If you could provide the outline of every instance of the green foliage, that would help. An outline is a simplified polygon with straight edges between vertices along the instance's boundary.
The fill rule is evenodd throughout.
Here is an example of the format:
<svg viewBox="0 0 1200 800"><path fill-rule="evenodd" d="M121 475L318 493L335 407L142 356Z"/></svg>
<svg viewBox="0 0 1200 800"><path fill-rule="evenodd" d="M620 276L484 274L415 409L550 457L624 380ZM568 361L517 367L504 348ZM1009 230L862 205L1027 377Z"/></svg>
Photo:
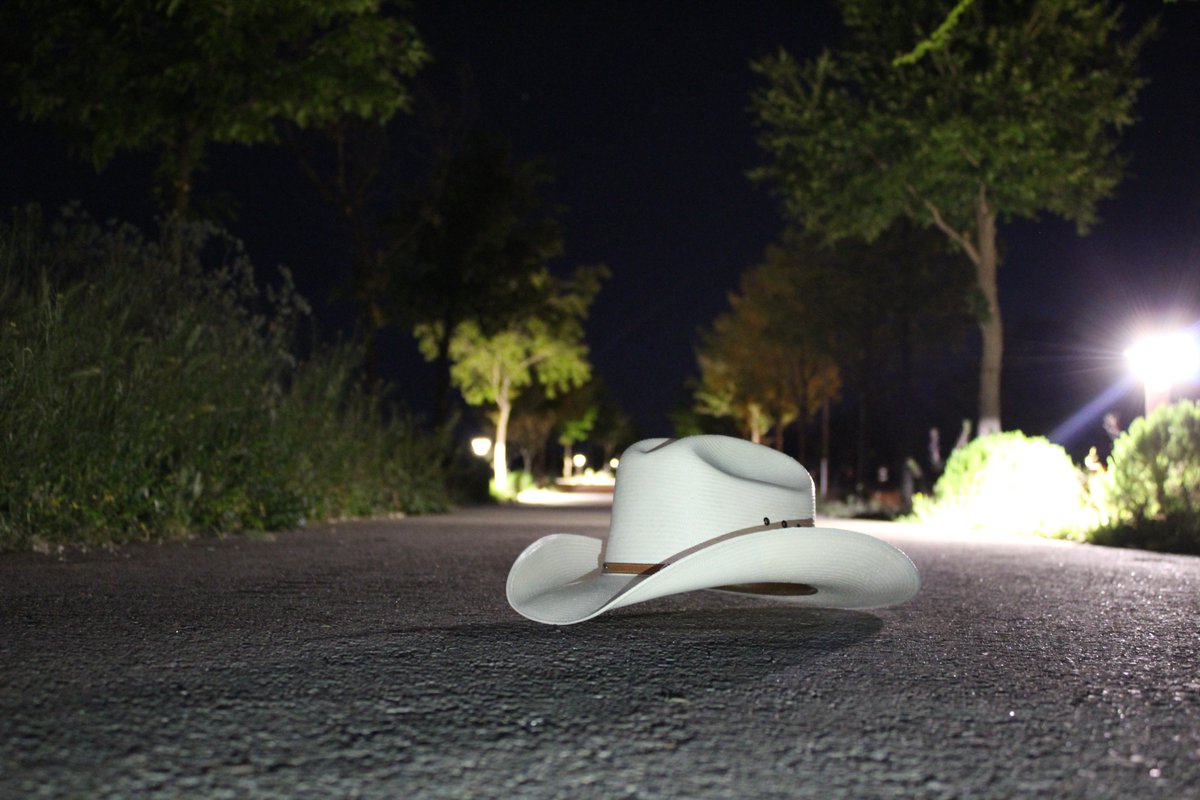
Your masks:
<svg viewBox="0 0 1200 800"><path fill-rule="evenodd" d="M549 398L542 392L524 392L514 399L508 438L521 457L527 470L541 477L546 475L545 450L552 436L563 446L586 440L600 450L601 456L597 463L604 464L637 438L629 418L618 406L601 378L595 375L583 385Z"/></svg>
<svg viewBox="0 0 1200 800"><path fill-rule="evenodd" d="M163 233L162 242L148 241L130 226L100 226L70 213L49 228L32 212L0 226L0 522L0 548L102 543L207 532L284 528L315 519L397 510L430 511L446 506L439 442L418 434L402 416L382 424L378 398L363 391L354 376L360 347L318 347L304 363L295 358L296 338L309 311L284 272L277 286L261 290L240 245L208 224L187 224Z"/></svg>
<svg viewBox="0 0 1200 800"><path fill-rule="evenodd" d="M558 208L538 194L551 179L547 166L537 161L514 163L507 146L477 134L458 150L441 153L427 185L408 200L394 231L398 242L390 257L387 285L393 315L412 324L449 324L451 331L460 320L475 320L488 335L518 314L544 301L544 294L531 281L563 248Z"/></svg>
<svg viewBox="0 0 1200 800"><path fill-rule="evenodd" d="M1063 449L1041 437L1029 437L1016 431L981 437L952 453L935 487L933 497L914 496L914 516L950 528L1010 533L1076 537L1090 522L1082 476Z"/></svg>
<svg viewBox="0 0 1200 800"><path fill-rule="evenodd" d="M832 331L820 310L822 302L830 299L806 279L814 273L804 271L810 264L779 247L770 247L765 262L742 275L739 292L729 294L730 309L717 317L708 331L704 331L697 357L701 377L695 391L696 411L709 416L734 418L741 424L744 435L759 442L770 427L783 428L798 418L804 424L825 399L834 397L840 388L841 376L833 356Z"/></svg>
<svg viewBox="0 0 1200 800"><path fill-rule="evenodd" d="M387 299L382 303L386 317L417 327L422 350L437 367L439 416L444 416L450 384L451 340L463 322L472 323L482 337L497 335L511 322L540 312L554 286L547 273L547 262L562 252L560 209L539 196L542 188L551 179L547 167L538 161L514 163L507 147L484 136L472 136L460 149L441 153L427 185L408 200L394 231L395 243L384 264L385 275L379 277Z"/></svg>
<svg viewBox="0 0 1200 800"><path fill-rule="evenodd" d="M671 426L672 435L677 438L688 436L717 433L722 435L735 436L743 435L738 426L728 417L717 417L697 412L694 405L679 405L671 410L668 415Z"/></svg>
<svg viewBox="0 0 1200 800"><path fill-rule="evenodd" d="M965 299L972 276L964 264L948 258L939 239L910 225L898 224L872 243L854 237L827 248L816 238L788 229L779 243L768 247L762 262L742 275L739 292L730 296L730 310L719 316L703 335L698 360L702 375L695 394L697 412L737 419L752 439L771 425L786 425L797 419L806 424L826 399L833 400L844 382L864 392L878 391L869 381L905 386L912 375L890 373L905 370L923 346L960 337L969 321Z"/></svg>
<svg viewBox="0 0 1200 800"><path fill-rule="evenodd" d="M560 337L544 320L533 319L521 326L514 326L489 337L483 334L475 322L461 323L452 342L451 356L454 361L451 377L470 405L490 405L506 402L537 380L549 395L584 382L591 373L586 361L586 347L579 338Z"/></svg>
<svg viewBox="0 0 1200 800"><path fill-rule="evenodd" d="M502 496L505 498L512 498L524 491L538 488L538 481L535 475L529 472L522 470L514 470L509 475L509 485L508 489Z"/></svg>
<svg viewBox="0 0 1200 800"><path fill-rule="evenodd" d="M521 390L536 382L543 387L548 397L585 383L590 376L582 322L602 280L608 273L604 266L591 268L579 268L569 281L557 282L544 270L535 280L556 283L557 288L548 295L544 306L490 334L475 320L461 321L451 338L452 379L470 405L509 405ZM428 360L436 358L440 331L436 325L419 325L416 331L420 350Z"/></svg>
<svg viewBox="0 0 1200 800"><path fill-rule="evenodd" d="M558 439L559 444L569 445L586 440L595 426L600 408L596 405L588 405L582 412L580 416L564 420L561 424Z"/></svg>
<svg viewBox="0 0 1200 800"><path fill-rule="evenodd" d="M20 33L11 40L1 67L16 104L26 117L56 123L99 168L123 151L153 152L160 158L159 177L180 211L186 205L192 172L200 166L209 143L251 144L275 141L280 122L319 128L348 117L384 121L411 103L407 83L429 57L412 23L397 14L385 12L382 0L241 0L224 3L147 0L11 0L0 14L0 26Z"/></svg>
<svg viewBox="0 0 1200 800"><path fill-rule="evenodd" d="M489 335L476 319L459 322L450 339L451 377L467 403L492 409L495 425L495 442L493 450L494 484L502 490L507 486L507 431L514 400L535 381L549 398L586 383L592 375L582 326L590 305L608 274L607 266L600 265L592 267L578 267L569 280L558 281L544 268L532 276L534 287L543 299L541 306L511 320L502 328ZM419 348L426 359L433 360L438 356L442 332L438 325L421 324L416 327Z"/></svg>
<svg viewBox="0 0 1200 800"><path fill-rule="evenodd" d="M1088 537L1097 543L1133 546L1164 551L1200 553L1200 404L1192 401L1182 401L1156 409L1147 417L1138 417L1114 444L1108 471L1103 477L1101 505L1106 523Z"/></svg>
<svg viewBox="0 0 1200 800"><path fill-rule="evenodd" d="M1094 221L1096 202L1110 194L1122 175L1123 159L1118 153L1119 133L1133 122L1133 102L1145 81L1136 75L1136 58L1152 27L1130 38L1122 38L1119 14L1097 0L1017 0L1001 3L974 3L964 9L941 46L909 66L893 67L894 56L912 50L915 37L943 22L954 4L944 0L896 4L881 0L840 0L849 35L843 50L800 65L783 51L754 65L768 83L753 96L762 145L775 161L754 174L772 183L795 215L834 238L854 234L875 236L901 215L925 224L934 224L927 203L940 209L946 222L959 231L973 229L981 188L1002 216L1031 217L1048 210L1086 227Z"/></svg>
<svg viewBox="0 0 1200 800"><path fill-rule="evenodd" d="M957 24L960 17L975 0L958 0L945 19L927 38L922 40L909 52L898 56L893 59L893 66L899 66L916 63L927 53L944 47L949 39L949 34Z"/></svg>
<svg viewBox="0 0 1200 800"><path fill-rule="evenodd" d="M618 404L605 383L598 378L594 378L591 384L594 401L598 410L595 423L589 435L589 440L600 447L602 454L601 465L607 464L611 458L617 455L640 438L630 417Z"/></svg>
<svg viewBox="0 0 1200 800"><path fill-rule="evenodd" d="M1075 222L1082 233L1095 222L1097 202L1110 195L1124 174L1124 159L1118 148L1122 131L1132 124L1134 100L1145 81L1137 76L1136 61L1153 23L1131 37L1123 36L1119 12L1099 0L1017 0L965 3L952 0L838 0L848 37L843 48L800 64L783 50L752 65L766 82L752 97L759 143L771 161L750 174L772 186L790 219L831 241L854 236L874 239L901 217L939 230L976 268L982 341L980 365L980 429L999 429L1003 335L996 276L1000 260L997 223L1013 218L1034 218L1047 211ZM916 46L921 56L899 67L893 63ZM932 29L934 46L923 50L917 43Z"/></svg>

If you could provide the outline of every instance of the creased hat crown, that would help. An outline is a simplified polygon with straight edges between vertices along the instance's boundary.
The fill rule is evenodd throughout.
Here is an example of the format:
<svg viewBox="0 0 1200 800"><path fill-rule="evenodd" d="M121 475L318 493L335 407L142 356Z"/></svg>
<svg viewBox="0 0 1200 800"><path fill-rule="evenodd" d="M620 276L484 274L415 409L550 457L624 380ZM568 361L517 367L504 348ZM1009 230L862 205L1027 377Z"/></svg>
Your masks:
<svg viewBox="0 0 1200 800"><path fill-rule="evenodd" d="M609 533L604 559L609 562L659 563L675 555L731 531L762 524L765 517L772 521L812 519L814 511L813 484L805 468L793 459L769 447L726 436L708 435L673 439L650 439L631 445L620 458Z"/></svg>

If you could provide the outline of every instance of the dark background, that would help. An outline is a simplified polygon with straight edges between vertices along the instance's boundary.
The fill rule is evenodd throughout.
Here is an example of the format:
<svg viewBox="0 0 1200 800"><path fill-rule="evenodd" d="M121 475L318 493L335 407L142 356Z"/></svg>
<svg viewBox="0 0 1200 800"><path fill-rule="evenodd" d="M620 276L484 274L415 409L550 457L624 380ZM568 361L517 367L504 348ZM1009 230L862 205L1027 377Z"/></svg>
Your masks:
<svg viewBox="0 0 1200 800"><path fill-rule="evenodd" d="M837 15L822 3L481 2L441 0L416 5L412 15L436 60L419 79L419 91L478 127L508 140L519 158L544 157L558 178L547 193L565 206L566 255L559 268L604 261L614 273L593 308L588 329L594 365L645 436L669 434L668 412L691 399L684 381L695 372L696 332L725 307L727 294L782 228L773 199L746 179L745 171L761 162L747 106L756 81L748 63L782 45L798 57L810 57L839 39ZM1143 54L1143 72L1152 80L1139 101L1140 120L1124 137L1132 174L1100 208L1101 221L1086 238L1060 220L1014 221L1002 226L1004 261L999 277L1007 340L1003 395L1005 427L1056 437L1078 456L1092 444L1107 448L1099 417L1114 409L1124 424L1141 409L1140 389L1127 381L1074 421L1069 418L1124 377L1121 352L1136 332L1164 318L1187 325L1200 319L1200 158L1197 145L1200 4L1145 2L1126 13L1132 24L1159 13L1164 29ZM291 268L328 334L353 327L353 309L330 298L349 275L350 246L335 217L282 148L214 147L197 189L196 204L219 211L265 275L278 263ZM76 199L99 219L115 217L149 225L155 212L147 194L154 162L147 156L121 156L98 176L90 166L70 159L53 129L19 122L7 108L0 119L3 161L0 200L6 207L36 200L51 208ZM945 443L975 411L977 346L971 338L961 347L932 354L922 362L918 408L888 408L874 423L873 449L880 460L897 455L887 437L899 414L942 428ZM391 331L381 341L386 374L412 409L426 412L432 401L432 377L405 331ZM393 123L394 154L384 181L395 188L420 179L428 162L427 121L418 116ZM834 446L851 448L853 396L834 413Z"/></svg>

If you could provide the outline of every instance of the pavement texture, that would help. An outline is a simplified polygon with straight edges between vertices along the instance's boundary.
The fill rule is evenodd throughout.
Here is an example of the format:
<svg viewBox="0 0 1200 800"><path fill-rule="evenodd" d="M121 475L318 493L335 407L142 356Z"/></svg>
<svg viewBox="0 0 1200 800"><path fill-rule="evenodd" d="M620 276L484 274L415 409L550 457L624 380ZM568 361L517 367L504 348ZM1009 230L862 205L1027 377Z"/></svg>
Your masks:
<svg viewBox="0 0 1200 800"><path fill-rule="evenodd" d="M907 526L842 522L900 545L918 565L925 585L903 606L868 613L801 609L709 593L676 596L617 611L584 624L561 628L530 623L509 610L503 593L507 569L526 544L552 531L604 534L607 509L471 509L447 516L325 525L264 540L236 539L127 547L111 553L0 557L0 797L165 798L185 797L574 798L1200 797L1200 559L1025 539L959 536Z"/></svg>

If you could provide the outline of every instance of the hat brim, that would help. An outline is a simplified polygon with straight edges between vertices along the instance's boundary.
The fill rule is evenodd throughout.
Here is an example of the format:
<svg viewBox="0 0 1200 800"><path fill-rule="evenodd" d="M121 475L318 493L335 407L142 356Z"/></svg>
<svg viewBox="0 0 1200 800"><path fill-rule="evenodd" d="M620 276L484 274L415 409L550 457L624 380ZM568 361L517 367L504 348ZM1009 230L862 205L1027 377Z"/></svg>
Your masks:
<svg viewBox="0 0 1200 800"><path fill-rule="evenodd" d="M672 561L650 575L605 574L601 562L603 543L599 538L572 534L554 534L538 540L521 553L510 570L506 589L509 603L519 614L540 623L564 625L585 621L610 610L672 594L740 585L739 593L754 596L753 584L800 584L817 590L810 594L784 595L772 591L758 596L799 605L860 610L894 605L910 599L920 588L919 572L901 550L875 537L853 531L819 528L774 528L722 540Z"/></svg>

